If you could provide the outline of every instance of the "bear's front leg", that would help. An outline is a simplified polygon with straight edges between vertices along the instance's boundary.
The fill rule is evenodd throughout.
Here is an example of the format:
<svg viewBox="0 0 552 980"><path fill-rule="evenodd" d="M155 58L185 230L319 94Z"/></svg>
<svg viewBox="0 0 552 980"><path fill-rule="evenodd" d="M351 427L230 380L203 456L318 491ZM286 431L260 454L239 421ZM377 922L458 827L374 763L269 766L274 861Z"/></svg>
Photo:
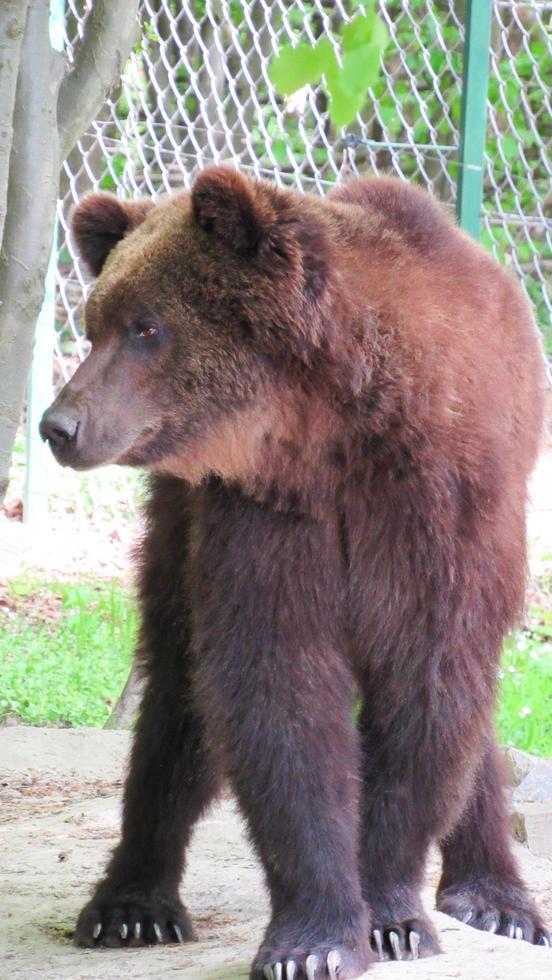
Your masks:
<svg viewBox="0 0 552 980"><path fill-rule="evenodd" d="M370 947L368 910L362 898L358 871L359 775L357 735L353 723L353 681L340 647L342 616L342 567L335 529L303 518L275 512L217 484L206 489L205 508L198 528L194 601L194 643L197 659L196 695L208 724L208 735L220 753L265 869L273 913L252 968L253 980L332 977L344 980L362 975L374 958Z"/></svg>
<svg viewBox="0 0 552 980"><path fill-rule="evenodd" d="M140 588L142 620L139 657L146 683L125 788L122 837L94 894L79 915L74 938L77 945L121 947L180 942L193 938L192 923L179 897L179 886L184 864L185 850L195 823L215 795L219 784L217 769L205 745L203 720L195 705L191 689L192 661L190 610L188 588L189 491L183 481L158 477L152 483L148 512L148 532L143 545Z"/></svg>

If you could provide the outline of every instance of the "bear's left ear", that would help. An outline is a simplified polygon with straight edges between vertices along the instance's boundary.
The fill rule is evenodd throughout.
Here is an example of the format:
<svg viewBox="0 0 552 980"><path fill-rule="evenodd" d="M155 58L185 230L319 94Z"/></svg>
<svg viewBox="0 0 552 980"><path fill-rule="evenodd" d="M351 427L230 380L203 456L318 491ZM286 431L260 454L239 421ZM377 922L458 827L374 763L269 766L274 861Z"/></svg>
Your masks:
<svg viewBox="0 0 552 980"><path fill-rule="evenodd" d="M253 256L260 253L264 248L278 248L278 225L280 214L276 204L276 193L267 184L251 181L228 166L213 166L202 172L196 180L192 188L192 207L195 220L204 231L211 232L240 254L244 256Z"/></svg>
<svg viewBox="0 0 552 980"><path fill-rule="evenodd" d="M123 201L108 193L92 193L83 198L74 211L71 220L72 232L79 254L94 276L98 276L110 252L119 241L141 224L150 210L155 206L153 201L147 199L134 201Z"/></svg>

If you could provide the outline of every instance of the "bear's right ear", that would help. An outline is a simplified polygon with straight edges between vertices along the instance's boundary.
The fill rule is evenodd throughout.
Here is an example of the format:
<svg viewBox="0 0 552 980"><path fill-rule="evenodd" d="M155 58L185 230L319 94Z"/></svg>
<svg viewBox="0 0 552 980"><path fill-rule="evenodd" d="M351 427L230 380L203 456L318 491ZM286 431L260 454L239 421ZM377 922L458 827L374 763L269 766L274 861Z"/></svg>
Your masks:
<svg viewBox="0 0 552 980"><path fill-rule="evenodd" d="M94 276L99 275L107 257L115 245L140 224L154 205L152 200L123 201L108 193L93 193L83 198L73 213L71 223L72 232L79 254Z"/></svg>
<svg viewBox="0 0 552 980"><path fill-rule="evenodd" d="M264 246L272 244L277 236L279 214L274 202L274 191L262 182L253 182L227 165L207 167L196 179L192 188L192 210L197 225L204 231L215 234L217 238L240 254L246 256L258 254Z"/></svg>

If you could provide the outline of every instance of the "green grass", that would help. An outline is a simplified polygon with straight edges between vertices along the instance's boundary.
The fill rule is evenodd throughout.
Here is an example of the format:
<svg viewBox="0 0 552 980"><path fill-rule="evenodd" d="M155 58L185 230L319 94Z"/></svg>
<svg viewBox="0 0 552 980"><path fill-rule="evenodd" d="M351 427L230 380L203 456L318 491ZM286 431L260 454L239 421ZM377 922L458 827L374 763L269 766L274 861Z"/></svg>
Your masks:
<svg viewBox="0 0 552 980"><path fill-rule="evenodd" d="M100 726L104 724L128 674L137 627L137 613L133 601L117 582L90 582L75 584L45 584L22 580L12 581L1 607L8 611L1 616L5 628L0 632L0 716L15 715L28 724L79 725ZM500 741L536 754L552 756L552 613L539 609L532 609L529 628L510 637L505 644L497 722Z"/></svg>
<svg viewBox="0 0 552 980"><path fill-rule="evenodd" d="M0 634L0 716L15 715L27 723L39 725L49 724L65 726L103 726L121 690L129 671L137 623L136 608L118 583L44 584L23 581L10 582L7 603L16 606L12 616L1 616L5 624Z"/></svg>
<svg viewBox="0 0 552 980"><path fill-rule="evenodd" d="M537 755L552 756L552 612L532 609L531 628L515 634L505 642L501 679L501 688L497 716L497 730L502 743L520 748Z"/></svg>

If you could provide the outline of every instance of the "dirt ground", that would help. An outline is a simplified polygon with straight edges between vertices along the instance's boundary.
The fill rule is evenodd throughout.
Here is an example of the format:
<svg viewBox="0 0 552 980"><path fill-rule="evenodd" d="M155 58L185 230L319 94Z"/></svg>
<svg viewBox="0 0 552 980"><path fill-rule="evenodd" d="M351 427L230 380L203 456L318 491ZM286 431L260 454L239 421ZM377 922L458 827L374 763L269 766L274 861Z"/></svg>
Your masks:
<svg viewBox="0 0 552 980"><path fill-rule="evenodd" d="M128 734L119 731L35 729L17 726L0 729L0 980L140 980L170 977L235 980L245 977L267 920L268 904L260 871L232 799L223 799L200 824L194 837L182 894L193 915L199 942L187 946L124 951L74 949L69 939L75 918L118 835L122 781L128 749ZM435 913L445 953L416 963L385 963L375 966L368 976L375 978L464 978L470 980L549 980L552 975L552 951L482 933ZM524 873L552 926L552 862L536 857L520 845L518 852ZM426 897L429 909L439 869L435 858L428 869Z"/></svg>

